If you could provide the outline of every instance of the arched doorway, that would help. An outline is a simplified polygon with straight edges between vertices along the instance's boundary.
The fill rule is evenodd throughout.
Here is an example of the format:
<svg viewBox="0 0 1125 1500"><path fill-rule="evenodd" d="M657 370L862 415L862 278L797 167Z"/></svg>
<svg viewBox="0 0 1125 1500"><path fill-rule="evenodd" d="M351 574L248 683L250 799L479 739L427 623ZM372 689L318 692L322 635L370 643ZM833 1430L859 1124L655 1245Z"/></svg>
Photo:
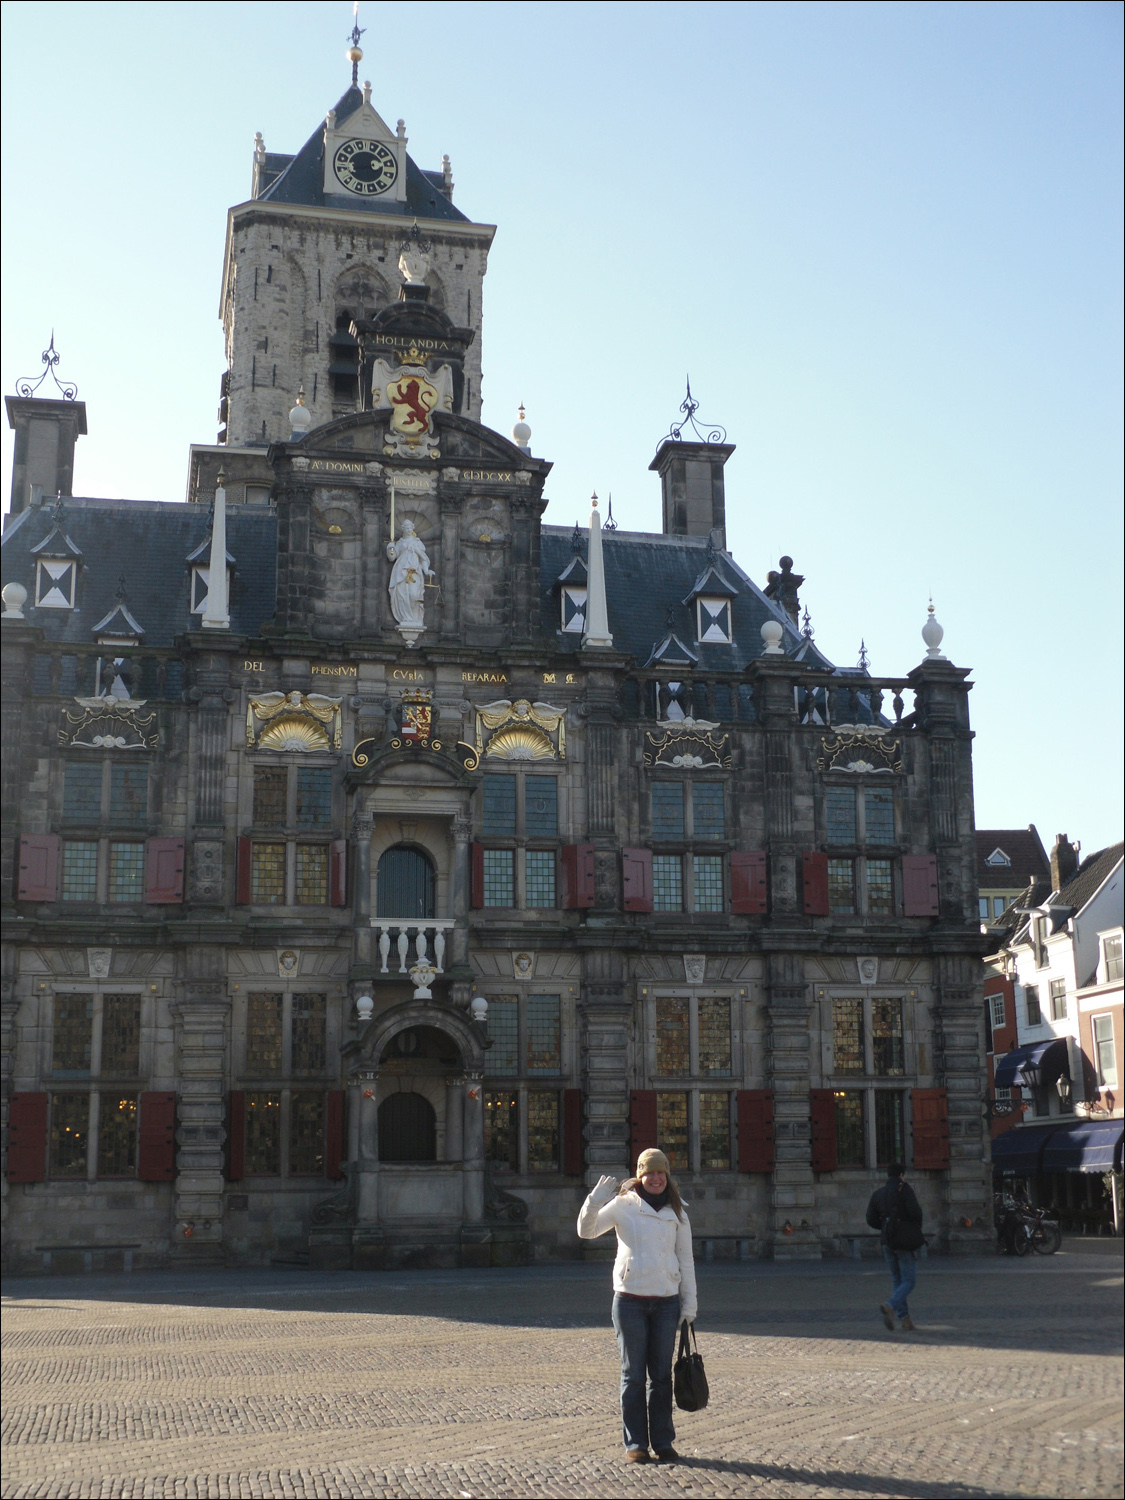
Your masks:
<svg viewBox="0 0 1125 1500"><path fill-rule="evenodd" d="M381 1160L388 1163L436 1162L436 1121L434 1108L423 1095L413 1092L396 1092L385 1098L378 1110L379 1149Z"/></svg>
<svg viewBox="0 0 1125 1500"><path fill-rule="evenodd" d="M412 846L398 845L386 850L380 858L377 869L376 916L382 918L426 919L435 917L435 878L433 865L425 853Z"/></svg>

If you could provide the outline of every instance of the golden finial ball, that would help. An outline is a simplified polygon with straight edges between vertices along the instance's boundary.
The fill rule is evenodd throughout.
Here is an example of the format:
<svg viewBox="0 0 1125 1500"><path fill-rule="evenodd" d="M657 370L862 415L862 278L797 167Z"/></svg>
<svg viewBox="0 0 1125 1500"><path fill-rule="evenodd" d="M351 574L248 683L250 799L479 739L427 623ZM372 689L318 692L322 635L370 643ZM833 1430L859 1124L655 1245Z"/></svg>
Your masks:
<svg viewBox="0 0 1125 1500"><path fill-rule="evenodd" d="M355 64L363 60L363 53L361 48L357 46L352 46L347 50L346 55L348 61Z"/></svg>

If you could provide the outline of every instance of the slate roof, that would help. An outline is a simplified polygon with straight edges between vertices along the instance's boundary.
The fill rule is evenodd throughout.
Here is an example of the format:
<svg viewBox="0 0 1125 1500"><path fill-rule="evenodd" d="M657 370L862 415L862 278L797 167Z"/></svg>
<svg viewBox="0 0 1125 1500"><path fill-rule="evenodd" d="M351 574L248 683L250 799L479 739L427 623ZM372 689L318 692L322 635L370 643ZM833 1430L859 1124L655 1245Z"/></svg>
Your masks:
<svg viewBox="0 0 1125 1500"><path fill-rule="evenodd" d="M321 122L306 142L261 192L257 201L323 207L326 201L323 185L324 127ZM348 198L348 208L360 212L401 215L436 220L471 222L441 192L442 172L424 172L407 154L406 205L389 202L383 199ZM363 105L363 95L359 88L351 86L335 106L336 117L343 122ZM285 159L280 153L267 153L266 177Z"/></svg>
<svg viewBox="0 0 1125 1500"><path fill-rule="evenodd" d="M1032 877L1050 879L1050 861L1034 824L1024 829L976 830L977 881L979 890L1002 889L1026 884ZM986 863L989 856L998 848L1009 856L1009 866L991 866Z"/></svg>
<svg viewBox="0 0 1125 1500"><path fill-rule="evenodd" d="M63 500L63 529L81 550L75 610L33 608L36 566L32 550L54 528L53 509L26 509L13 519L2 536L3 580L22 582L30 595L23 609L28 620L43 630L48 643L94 644L96 626L116 610L119 580L124 576L128 610L143 630L146 648L171 648L176 636L199 626L199 617L190 615L190 555L210 540L210 506L202 505L73 497ZM269 506L227 505L227 553L235 562L230 605L232 631L254 637L275 612L277 515Z"/></svg>
<svg viewBox="0 0 1125 1500"><path fill-rule="evenodd" d="M1068 908L1077 913L1089 902L1123 856L1125 845L1119 842L1093 854L1080 864L1075 874L1062 887L1060 891L1052 893L1048 904Z"/></svg>

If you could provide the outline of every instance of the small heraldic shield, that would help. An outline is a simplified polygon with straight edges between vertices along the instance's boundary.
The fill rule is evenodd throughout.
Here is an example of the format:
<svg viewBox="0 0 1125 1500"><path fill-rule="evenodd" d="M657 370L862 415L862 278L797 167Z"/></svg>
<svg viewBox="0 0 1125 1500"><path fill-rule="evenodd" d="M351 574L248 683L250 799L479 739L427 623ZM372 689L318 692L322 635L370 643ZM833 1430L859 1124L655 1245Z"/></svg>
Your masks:
<svg viewBox="0 0 1125 1500"><path fill-rule="evenodd" d="M394 430L409 439L419 439L431 432L431 415L438 403L440 396L438 389L418 373L405 372L387 386L387 397L392 410L391 425Z"/></svg>

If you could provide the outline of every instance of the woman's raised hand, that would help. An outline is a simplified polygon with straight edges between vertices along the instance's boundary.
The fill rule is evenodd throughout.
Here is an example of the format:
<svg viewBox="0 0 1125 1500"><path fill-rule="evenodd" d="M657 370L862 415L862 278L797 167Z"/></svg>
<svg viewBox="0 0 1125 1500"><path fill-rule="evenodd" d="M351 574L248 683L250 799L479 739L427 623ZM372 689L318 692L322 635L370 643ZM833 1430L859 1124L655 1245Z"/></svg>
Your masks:
<svg viewBox="0 0 1125 1500"><path fill-rule="evenodd" d="M618 1180L610 1175L603 1175L595 1186L590 1196L601 1203L607 1203L616 1195L619 1185Z"/></svg>

